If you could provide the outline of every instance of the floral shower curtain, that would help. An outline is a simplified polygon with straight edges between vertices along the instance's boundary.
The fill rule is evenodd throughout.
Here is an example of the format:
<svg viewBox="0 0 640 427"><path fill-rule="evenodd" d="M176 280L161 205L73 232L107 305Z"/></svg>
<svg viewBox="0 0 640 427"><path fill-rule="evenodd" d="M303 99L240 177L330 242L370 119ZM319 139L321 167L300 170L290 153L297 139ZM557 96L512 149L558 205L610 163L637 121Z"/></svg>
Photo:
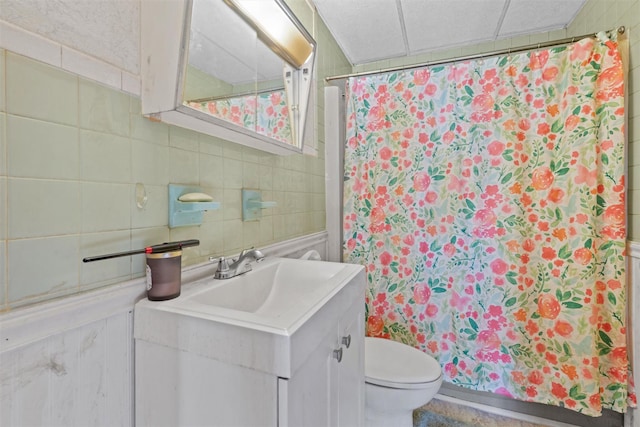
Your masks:
<svg viewBox="0 0 640 427"><path fill-rule="evenodd" d="M472 389L490 391L523 400L562 406L596 417L603 407L623 411L634 398L628 387L628 363L625 333L625 258L624 101L623 68L615 40L586 39L570 45L521 54L350 79L348 83L347 138L345 150L344 219L345 261L365 265L369 285L367 299L367 335L386 337L412 345L439 359L446 381Z"/></svg>

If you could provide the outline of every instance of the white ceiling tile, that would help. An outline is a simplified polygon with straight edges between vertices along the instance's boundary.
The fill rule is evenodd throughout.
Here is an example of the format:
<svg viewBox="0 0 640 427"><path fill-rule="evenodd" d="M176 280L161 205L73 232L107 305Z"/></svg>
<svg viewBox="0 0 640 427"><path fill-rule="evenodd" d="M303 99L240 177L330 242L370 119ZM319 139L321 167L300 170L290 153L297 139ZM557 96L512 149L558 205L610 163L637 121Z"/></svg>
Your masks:
<svg viewBox="0 0 640 427"><path fill-rule="evenodd" d="M490 40L518 35L538 33L568 26L587 0L312 0L317 7L321 17L353 65L444 49L456 46L471 45ZM403 13L400 17L398 6Z"/></svg>
<svg viewBox="0 0 640 427"><path fill-rule="evenodd" d="M409 46L410 54L441 49L448 47L472 44L494 39L507 0L478 0L474 1L464 0L401 0L402 7Z"/></svg>
<svg viewBox="0 0 640 427"><path fill-rule="evenodd" d="M509 8L506 14L498 35L500 37L505 37L516 35L542 32L566 27L572 20L584 4L586 0L538 0L534 1L526 0L511 0Z"/></svg>
<svg viewBox="0 0 640 427"><path fill-rule="evenodd" d="M314 0L320 15L352 64L357 64L382 59L407 55L396 0Z"/></svg>

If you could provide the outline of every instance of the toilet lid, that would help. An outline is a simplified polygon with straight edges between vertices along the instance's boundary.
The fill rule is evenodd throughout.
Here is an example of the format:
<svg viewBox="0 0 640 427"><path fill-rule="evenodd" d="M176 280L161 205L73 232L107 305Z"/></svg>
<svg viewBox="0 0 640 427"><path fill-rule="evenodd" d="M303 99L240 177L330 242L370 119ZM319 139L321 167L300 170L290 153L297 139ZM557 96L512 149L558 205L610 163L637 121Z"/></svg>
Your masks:
<svg viewBox="0 0 640 427"><path fill-rule="evenodd" d="M365 337L365 370L366 382L378 385L395 388L420 388L441 379L441 368L438 362L432 357L415 348L395 341L379 338Z"/></svg>

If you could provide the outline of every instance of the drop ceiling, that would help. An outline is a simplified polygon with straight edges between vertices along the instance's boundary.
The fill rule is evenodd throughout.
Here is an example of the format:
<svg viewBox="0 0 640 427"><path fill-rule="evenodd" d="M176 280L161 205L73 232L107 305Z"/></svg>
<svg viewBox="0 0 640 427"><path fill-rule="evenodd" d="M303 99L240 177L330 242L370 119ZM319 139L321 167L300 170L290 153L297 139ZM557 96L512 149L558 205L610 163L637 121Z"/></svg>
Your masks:
<svg viewBox="0 0 640 427"><path fill-rule="evenodd" d="M467 45L566 28L581 9L586 0L312 0L323 20L351 63L355 65L380 60L413 55Z"/></svg>

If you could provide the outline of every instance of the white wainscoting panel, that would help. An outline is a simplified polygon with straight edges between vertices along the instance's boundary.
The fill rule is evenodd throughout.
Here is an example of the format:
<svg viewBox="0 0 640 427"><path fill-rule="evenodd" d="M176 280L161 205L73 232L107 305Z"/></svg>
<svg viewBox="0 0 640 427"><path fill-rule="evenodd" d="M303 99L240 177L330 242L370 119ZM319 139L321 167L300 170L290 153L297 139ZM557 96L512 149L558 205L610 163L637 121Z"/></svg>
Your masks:
<svg viewBox="0 0 640 427"><path fill-rule="evenodd" d="M39 426L44 425L67 426L133 426L132 413L133 384L131 379L133 371L133 355L131 342L133 313L128 311L89 324L81 326L11 350L0 352L0 424L8 426Z"/></svg>
<svg viewBox="0 0 640 427"><path fill-rule="evenodd" d="M5 313L0 318L0 426L133 426L133 304L145 295L143 279L136 279L122 284Z"/></svg>

